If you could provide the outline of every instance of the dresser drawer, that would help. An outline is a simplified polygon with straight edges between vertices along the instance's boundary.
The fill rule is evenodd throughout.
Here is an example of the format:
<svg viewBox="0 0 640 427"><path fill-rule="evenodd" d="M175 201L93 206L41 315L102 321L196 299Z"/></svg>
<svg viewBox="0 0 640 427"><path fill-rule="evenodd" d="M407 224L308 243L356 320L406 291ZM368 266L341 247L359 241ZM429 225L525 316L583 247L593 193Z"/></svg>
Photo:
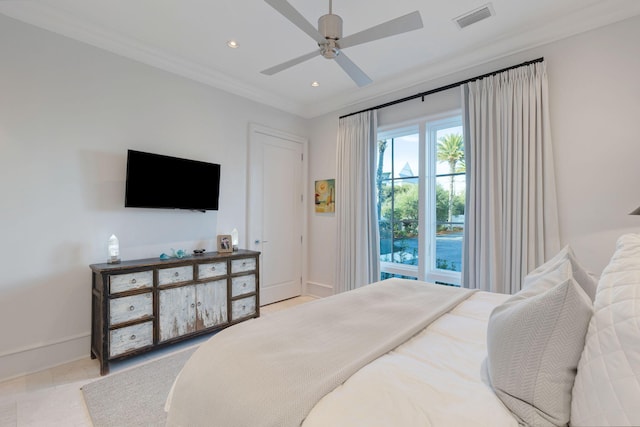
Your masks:
<svg viewBox="0 0 640 427"><path fill-rule="evenodd" d="M256 258L244 258L242 259L236 259L231 261L231 272L232 274L250 271L254 271L256 268Z"/></svg>
<svg viewBox="0 0 640 427"><path fill-rule="evenodd" d="M150 271L144 271L126 274L110 275L109 278L109 292L113 294L137 289L150 288L153 286L153 271L149 270Z"/></svg>
<svg viewBox="0 0 640 427"><path fill-rule="evenodd" d="M109 357L114 357L133 350L153 345L153 330L152 321L142 323L130 326L113 330L110 331L110 346Z"/></svg>
<svg viewBox="0 0 640 427"><path fill-rule="evenodd" d="M232 301L232 311L231 320L235 320L250 316L256 313L256 299L254 295L250 297L244 298L238 300Z"/></svg>
<svg viewBox="0 0 640 427"><path fill-rule="evenodd" d="M151 291L147 293L119 298L110 299L110 325L114 326L125 322L143 318L153 314L153 299Z"/></svg>
<svg viewBox="0 0 640 427"><path fill-rule="evenodd" d="M212 278L214 277L223 276L227 274L227 261L222 261L224 262L219 262L202 264L198 264L198 279Z"/></svg>
<svg viewBox="0 0 640 427"><path fill-rule="evenodd" d="M189 265L188 266L160 269L158 271L158 285L165 285L189 281L193 280L193 266Z"/></svg>
<svg viewBox="0 0 640 427"><path fill-rule="evenodd" d="M256 279L254 274L250 274L252 275L239 276L231 278L232 286L231 296L234 297L246 294L255 292L256 288Z"/></svg>

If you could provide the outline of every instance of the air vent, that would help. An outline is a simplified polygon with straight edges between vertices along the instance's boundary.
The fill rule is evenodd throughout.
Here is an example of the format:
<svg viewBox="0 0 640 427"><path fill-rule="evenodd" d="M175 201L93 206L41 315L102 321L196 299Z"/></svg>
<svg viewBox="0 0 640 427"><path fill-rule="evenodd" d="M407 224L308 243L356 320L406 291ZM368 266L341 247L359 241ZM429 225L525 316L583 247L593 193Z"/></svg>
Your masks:
<svg viewBox="0 0 640 427"><path fill-rule="evenodd" d="M458 17L454 18L454 21L458 26L461 29L492 16L495 14L492 7L491 2L479 8L464 14Z"/></svg>

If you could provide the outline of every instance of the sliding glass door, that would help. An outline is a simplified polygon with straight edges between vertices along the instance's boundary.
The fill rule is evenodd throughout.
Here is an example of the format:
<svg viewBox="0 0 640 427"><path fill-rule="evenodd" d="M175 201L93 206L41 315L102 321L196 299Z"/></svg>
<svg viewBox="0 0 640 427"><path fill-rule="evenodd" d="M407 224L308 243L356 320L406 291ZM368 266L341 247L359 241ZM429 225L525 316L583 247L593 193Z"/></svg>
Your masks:
<svg viewBox="0 0 640 427"><path fill-rule="evenodd" d="M380 254L382 277L405 277L446 284L460 285L462 261L462 243L464 236L465 174L464 148L460 114L441 118L423 120L380 129L378 135L378 156L376 168L376 190L380 235Z"/></svg>

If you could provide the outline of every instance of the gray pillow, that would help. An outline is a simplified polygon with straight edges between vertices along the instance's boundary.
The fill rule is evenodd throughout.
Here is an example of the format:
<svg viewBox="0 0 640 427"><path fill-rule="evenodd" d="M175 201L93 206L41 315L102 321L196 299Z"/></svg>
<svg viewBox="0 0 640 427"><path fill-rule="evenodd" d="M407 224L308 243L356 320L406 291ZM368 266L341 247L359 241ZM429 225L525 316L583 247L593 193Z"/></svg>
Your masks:
<svg viewBox="0 0 640 427"><path fill-rule="evenodd" d="M598 279L581 265L571 247L567 245L552 258L526 275L523 281L523 289L529 287L531 283L537 282L557 267L564 262L569 261L571 264L572 273L573 277L586 293L590 297L591 301L595 301L595 295L598 283Z"/></svg>
<svg viewBox="0 0 640 427"><path fill-rule="evenodd" d="M583 350L586 332L592 313L592 301L572 277L572 268L569 260L559 264L525 289L494 309L489 320L487 338L487 365L490 382L497 395L522 423L538 426L553 425L566 425L570 420L571 393L580 357Z"/></svg>

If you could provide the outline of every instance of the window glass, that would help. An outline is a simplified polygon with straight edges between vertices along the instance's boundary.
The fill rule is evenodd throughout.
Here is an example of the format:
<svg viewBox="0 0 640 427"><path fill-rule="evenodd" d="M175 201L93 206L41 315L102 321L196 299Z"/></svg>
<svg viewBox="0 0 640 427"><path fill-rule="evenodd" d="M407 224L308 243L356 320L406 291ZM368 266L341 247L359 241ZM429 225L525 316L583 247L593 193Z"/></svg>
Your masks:
<svg viewBox="0 0 640 427"><path fill-rule="evenodd" d="M402 275L400 274L395 274L384 272L381 275L381 280L387 279L390 278L400 278L404 279L417 280L417 278L415 277Z"/></svg>
<svg viewBox="0 0 640 427"><path fill-rule="evenodd" d="M436 204L435 269L446 270L460 272L462 265L462 243L464 235L464 215L466 191L466 166L464 154L464 147L461 126L439 128L435 131L436 139Z"/></svg>
<svg viewBox="0 0 640 427"><path fill-rule="evenodd" d="M381 260L383 262L417 266L419 257L418 235L419 217L419 188L418 184L419 162L419 135L415 133L406 134L406 130L399 130L396 136L387 137L383 135L378 141L377 190L377 200L379 217Z"/></svg>

